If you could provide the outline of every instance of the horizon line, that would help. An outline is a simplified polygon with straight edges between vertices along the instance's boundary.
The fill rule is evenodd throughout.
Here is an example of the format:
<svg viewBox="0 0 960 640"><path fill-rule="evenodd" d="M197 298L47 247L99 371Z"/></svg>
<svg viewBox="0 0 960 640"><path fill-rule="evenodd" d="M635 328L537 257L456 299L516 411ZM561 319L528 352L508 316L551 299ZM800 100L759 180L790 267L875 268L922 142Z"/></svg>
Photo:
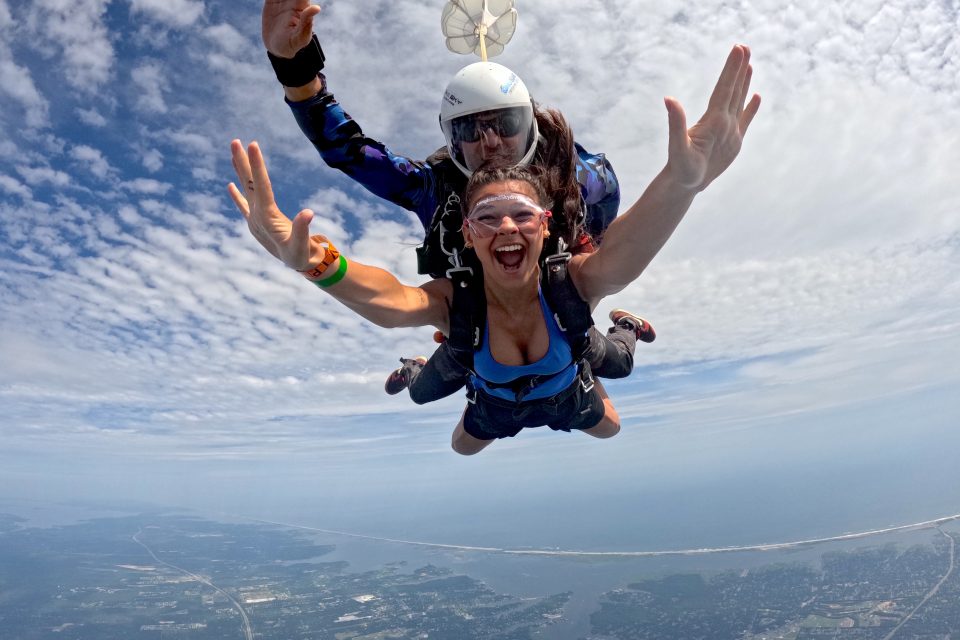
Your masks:
<svg viewBox="0 0 960 640"><path fill-rule="evenodd" d="M960 520L960 513L920 522L833 536L785 542L748 545L670 550L615 551L593 551L550 549L519 549L451 544L391 538L260 519L243 516L238 517L252 521L267 524L382 542L451 550L517 555L559 556L566 557L651 557L699 555L755 551L769 551L808 546L830 542L851 540L903 531L918 530L937 527L948 522Z"/></svg>

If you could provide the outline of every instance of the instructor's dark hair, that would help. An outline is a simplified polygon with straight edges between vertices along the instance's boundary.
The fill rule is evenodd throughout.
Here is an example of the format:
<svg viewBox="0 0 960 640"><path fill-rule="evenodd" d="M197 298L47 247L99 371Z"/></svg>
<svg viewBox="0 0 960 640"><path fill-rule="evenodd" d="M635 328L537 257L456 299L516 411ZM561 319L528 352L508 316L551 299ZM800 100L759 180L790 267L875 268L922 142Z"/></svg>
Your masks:
<svg viewBox="0 0 960 640"><path fill-rule="evenodd" d="M551 209L554 214L551 226L552 233L558 238L562 237L570 248L580 245L580 235L586 233L583 227L584 206L579 184L576 177L576 156L573 133L568 123L560 111L555 109L545 109L536 107L535 114L540 135L540 140L532 163L547 169L547 182L545 186L551 198Z"/></svg>
<svg viewBox="0 0 960 640"><path fill-rule="evenodd" d="M559 110L541 107L534 102L534 112L539 132L539 138L536 151L529 167L540 167L543 186L550 199L542 204L553 212L550 227L552 236L544 251L551 252L555 250L556 242L562 237L571 253L576 253L595 250L593 241L583 224L585 208L576 174L577 157L571 128ZM439 149L427 159L428 163L435 164L451 158L445 145ZM465 196L463 203L470 199Z"/></svg>

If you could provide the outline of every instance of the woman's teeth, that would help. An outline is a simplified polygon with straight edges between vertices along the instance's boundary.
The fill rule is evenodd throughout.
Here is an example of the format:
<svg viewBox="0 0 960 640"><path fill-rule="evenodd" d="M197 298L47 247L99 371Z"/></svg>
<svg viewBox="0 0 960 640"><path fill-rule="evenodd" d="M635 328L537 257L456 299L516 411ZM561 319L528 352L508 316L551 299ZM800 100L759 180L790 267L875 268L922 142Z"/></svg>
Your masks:
<svg viewBox="0 0 960 640"><path fill-rule="evenodd" d="M497 260L504 268L511 269L517 268L523 260L525 253L524 247L519 244L511 244L496 248L494 252Z"/></svg>

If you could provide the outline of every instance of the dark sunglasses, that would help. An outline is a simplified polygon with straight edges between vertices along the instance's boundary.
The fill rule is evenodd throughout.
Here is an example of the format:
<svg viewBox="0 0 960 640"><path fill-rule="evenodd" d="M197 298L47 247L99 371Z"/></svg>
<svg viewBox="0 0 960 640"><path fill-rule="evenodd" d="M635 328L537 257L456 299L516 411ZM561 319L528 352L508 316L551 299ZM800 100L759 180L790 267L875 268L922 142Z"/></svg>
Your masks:
<svg viewBox="0 0 960 640"><path fill-rule="evenodd" d="M460 117L453 120L452 127L454 141L474 143L479 141L482 130L493 130L500 137L512 137L521 133L526 119L523 106L490 112L483 112Z"/></svg>

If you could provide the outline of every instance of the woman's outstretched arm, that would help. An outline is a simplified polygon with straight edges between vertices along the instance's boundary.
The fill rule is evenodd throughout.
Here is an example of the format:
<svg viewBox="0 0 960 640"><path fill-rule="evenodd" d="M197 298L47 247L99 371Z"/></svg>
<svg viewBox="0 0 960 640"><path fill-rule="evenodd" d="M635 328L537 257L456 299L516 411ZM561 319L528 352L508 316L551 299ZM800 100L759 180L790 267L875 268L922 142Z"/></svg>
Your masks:
<svg viewBox="0 0 960 640"><path fill-rule="evenodd" d="M669 124L668 162L634 205L612 222L604 236L604 242L598 251L581 258L571 265L571 275L582 297L593 305L601 298L622 290L640 275L667 241L682 220L696 195L727 169L739 153L744 136L760 105L760 96L755 94L748 100L752 71L748 46L735 45L729 54L704 114L694 126L688 129L683 108L675 98L665 98Z"/></svg>
<svg viewBox="0 0 960 640"><path fill-rule="evenodd" d="M245 219L251 233L264 248L288 267L303 272L314 271L309 277L332 296L367 320L384 327L413 326L434 326L443 331L449 331L448 300L451 294L448 280L434 280L420 287L402 285L390 272L341 257L332 261L331 244L322 236L309 234L309 226L314 214L309 210L301 210L292 221L277 207L263 155L255 141L246 150L238 139L231 143L233 165L243 192L233 182L228 185L230 196ZM315 271L323 265L323 274Z"/></svg>

